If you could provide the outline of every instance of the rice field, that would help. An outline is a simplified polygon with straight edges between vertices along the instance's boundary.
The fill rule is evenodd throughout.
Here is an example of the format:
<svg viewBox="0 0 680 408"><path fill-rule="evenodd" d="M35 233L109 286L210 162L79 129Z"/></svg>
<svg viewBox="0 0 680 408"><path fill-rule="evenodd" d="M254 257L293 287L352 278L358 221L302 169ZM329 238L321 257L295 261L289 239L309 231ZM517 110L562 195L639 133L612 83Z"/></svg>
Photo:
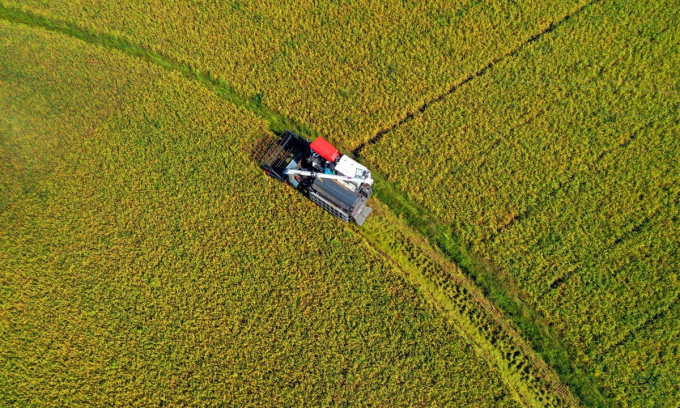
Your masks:
<svg viewBox="0 0 680 408"><path fill-rule="evenodd" d="M576 362L586 368L612 401L631 406L671 406L679 397L676 340L669 340L661 352L657 340L663 326L669 334L677 331L678 321L672 317L678 303L679 181L678 157L680 123L678 89L678 15L671 3L612 2L595 5L465 86L364 149L361 158L387 176L389 180L430 211L482 259L508 275L529 297L530 303L565 342ZM412 165L424 157L430 158L429 166Z"/></svg>
<svg viewBox="0 0 680 408"><path fill-rule="evenodd" d="M248 152L253 139L269 134L265 122L181 75L111 50L50 32L0 21L0 163L1 167L0 260L2 287L0 294L0 406L297 405L435 405L443 401L463 405L516 407L520 401L494 368L424 300L368 242L291 190L263 176Z"/></svg>
<svg viewBox="0 0 680 408"><path fill-rule="evenodd" d="M673 1L482 1L422 2L362 1L199 1L147 2L0 0L0 362L0 406L178 405L568 406L671 407L680 401L678 340L680 173L679 9ZM374 212L362 229L342 224L288 187L263 176L256 162L256 147L287 127L311 138L322 135L366 164L375 175Z"/></svg>

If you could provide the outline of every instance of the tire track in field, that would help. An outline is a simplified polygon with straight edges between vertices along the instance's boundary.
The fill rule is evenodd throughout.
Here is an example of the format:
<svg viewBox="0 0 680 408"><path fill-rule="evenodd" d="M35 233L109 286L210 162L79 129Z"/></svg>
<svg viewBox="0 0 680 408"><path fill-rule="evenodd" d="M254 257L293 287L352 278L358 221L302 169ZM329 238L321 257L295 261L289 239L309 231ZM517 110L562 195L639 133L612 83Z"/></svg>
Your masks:
<svg viewBox="0 0 680 408"><path fill-rule="evenodd" d="M648 121L630 133L627 138L623 140L616 145L602 151L591 161L586 163L584 169L566 175L564 179L558 181L558 185L549 191L535 202L500 226L483 241L488 242L493 242L503 231L508 229L518 222L528 217L544 208L559 192L571 186L580 174L593 172L599 163L606 157L625 148L637 139L642 132L654 125L655 121Z"/></svg>
<svg viewBox="0 0 680 408"><path fill-rule="evenodd" d="M551 22L547 28L532 36L514 49L492 60L486 65L461 81L451 86L441 94L431 99L426 100L415 110L407 113L395 123L385 128L378 131L367 141L362 143L351 152L354 157L359 157L364 149L369 145L378 143L389 133L412 120L417 116L425 112L430 106L443 101L449 96L467 84L485 75L496 65L506 59L514 57L526 47L539 40L545 35L550 33L562 25L588 8L604 0L591 0L555 22Z"/></svg>
<svg viewBox="0 0 680 408"><path fill-rule="evenodd" d="M425 238L405 224L403 220L396 219L387 206L381 203L374 203L375 218L367 222L362 229L351 228L367 238L367 243L387 259L395 263L396 267L409 279L442 314L450 319L452 324L479 349L480 353L491 363L499 368L506 383L519 394L519 399L527 406L579 406L579 402L557 374L535 351L514 325L511 319L484 296L480 289L453 263L431 246Z"/></svg>
<svg viewBox="0 0 680 408"><path fill-rule="evenodd" d="M591 161L586 164L584 169L570 174L564 180L559 182L559 186L553 189L546 195L533 205L515 217L508 223L497 229L486 241L493 241L505 230L510 228L513 224L540 211L548 205L559 192L573 185L575 181L583 178L577 178L577 176L594 172L601 161L608 156L621 151L637 140L641 133L652 127L656 122L653 120L643 124L630 133L626 138L619 143L609 148L602 151ZM651 211L646 217L637 221L629 231L624 231L620 234L614 237L610 244L606 246L607 250L629 238L635 233L635 230L650 222L662 213L664 206L659 206ZM536 293L537 299L543 299L550 292L557 289L564 284L581 270L581 266L554 277L546 290Z"/></svg>
<svg viewBox="0 0 680 408"><path fill-rule="evenodd" d="M601 359L612 350L626 342L636 333L660 319L680 302L680 292L676 292L671 298L667 305L662 307L652 314L648 315L641 323L633 327L620 329L621 333L619 339L603 347L598 353ZM619 235L609 247L602 252L611 250L615 246L628 239L639 229L657 219L667 216L663 211L666 207L665 205L660 205L649 215L645 217L634 225L629 231L626 231ZM680 197L680 191L675 191L670 194L676 197ZM680 203L680 199L676 199L671 205L676 205ZM578 272L578 268L575 272L574 273Z"/></svg>

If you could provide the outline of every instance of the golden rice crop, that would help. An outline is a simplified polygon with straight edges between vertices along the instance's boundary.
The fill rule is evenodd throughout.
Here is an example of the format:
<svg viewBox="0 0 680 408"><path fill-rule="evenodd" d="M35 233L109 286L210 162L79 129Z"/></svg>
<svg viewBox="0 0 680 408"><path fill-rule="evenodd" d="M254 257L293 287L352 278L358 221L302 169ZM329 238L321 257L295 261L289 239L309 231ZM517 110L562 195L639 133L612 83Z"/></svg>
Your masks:
<svg viewBox="0 0 680 408"><path fill-rule="evenodd" d="M405 283L385 260L353 232L289 188L265 177L247 153L252 140L269 132L253 115L224 101L198 83L120 53L41 30L0 22L0 257L0 385L0 406L182 405L413 405L518 406L513 394L487 362Z"/></svg>
<svg viewBox="0 0 680 408"><path fill-rule="evenodd" d="M285 115L297 118L335 140L343 140L345 147L352 149L381 129L397 120L502 55L515 49L535 34L586 2L582 0L574 2L535 0L504 2L465 0L446 2L433 0L414 2L383 0L337 1L321 2L309 0L291 2L253 1L128 1L124 2L95 0L51 2L40 0L2 0L5 4L42 15L58 21L69 21L99 33L109 33L143 45L201 70L207 70L223 79L241 94L250 96Z"/></svg>
<svg viewBox="0 0 680 408"><path fill-rule="evenodd" d="M671 2L660 1L649 4L626 2L596 4L512 57L496 66L365 149L362 158L450 226L479 256L509 275L529 295L532 304L565 341L575 361L589 372L612 402L638 407L646 404L669 406L680 397L680 388L669 379L677 378L678 341L651 327L665 327L670 334L678 331L678 322L672 318L680 293L678 266L680 171L677 160L680 128L678 74L678 12ZM668 339L666 355L661 352L658 341ZM643 346L644 336L649 336L648 349Z"/></svg>

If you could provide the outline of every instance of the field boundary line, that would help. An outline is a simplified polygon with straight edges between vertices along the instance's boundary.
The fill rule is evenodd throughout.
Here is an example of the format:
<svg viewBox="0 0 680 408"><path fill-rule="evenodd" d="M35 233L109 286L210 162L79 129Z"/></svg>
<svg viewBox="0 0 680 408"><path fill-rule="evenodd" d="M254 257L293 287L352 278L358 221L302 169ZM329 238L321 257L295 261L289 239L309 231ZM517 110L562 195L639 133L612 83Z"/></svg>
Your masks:
<svg viewBox="0 0 680 408"><path fill-rule="evenodd" d="M542 38L545 35L550 33L573 17L576 16L586 9L604 0L592 0L561 17L559 20L551 22L548 27L533 35L523 42L517 47L502 55L493 59L484 66L448 88L443 93L423 101L420 106L413 110L408 112L400 119L395 123L377 131L372 137L355 148L352 153L355 157L359 157L366 146L380 142L384 136L423 113L431 106L442 101L462 87L476 79L483 76L493 68L494 66L508 58L514 57L526 47Z"/></svg>

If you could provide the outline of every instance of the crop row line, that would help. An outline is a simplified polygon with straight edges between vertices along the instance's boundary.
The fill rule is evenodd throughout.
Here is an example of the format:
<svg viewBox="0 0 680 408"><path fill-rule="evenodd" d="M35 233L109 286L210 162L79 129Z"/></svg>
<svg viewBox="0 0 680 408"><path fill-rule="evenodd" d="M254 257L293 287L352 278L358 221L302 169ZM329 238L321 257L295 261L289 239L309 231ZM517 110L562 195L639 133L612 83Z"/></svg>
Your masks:
<svg viewBox="0 0 680 408"><path fill-rule="evenodd" d="M603 0L593 0L581 6L575 10L567 14L557 21L553 22L545 29L535 34L515 48L508 52L500 56L495 58L483 67L460 81L454 84L442 93L430 99L426 100L416 109L407 113L395 123L387 127L377 131L368 141L364 142L351 152L356 157L360 156L366 146L380 142L384 136L402 125L412 120L418 115L423 113L431 106L446 99L450 95L454 93L462 87L476 79L482 77L496 65L504 60L515 56L526 47L539 40L545 35L550 33L566 22L571 18L576 16L589 7Z"/></svg>
<svg viewBox="0 0 680 408"><path fill-rule="evenodd" d="M559 181L559 185L555 187L546 194L544 199L540 199L532 205L516 215L508 222L504 224L486 238L485 241L493 241L505 230L509 228L516 223L537 211L549 202L551 198L561 191L573 184L574 180L579 180L575 177L581 173L591 172L605 157L619 149L622 149L629 145L643 131L653 125L653 120L644 124L631 133L628 137L612 148L606 149L599 153L591 162L587 163L585 169L568 175L564 180Z"/></svg>
<svg viewBox="0 0 680 408"><path fill-rule="evenodd" d="M575 180L580 180L575 177L579 174L593 172L598 163L608 155L620 149L623 149L635 140L641 132L650 127L655 122L651 121L639 127L617 145L603 151L592 161L586 164L586 168L584 170L570 174L566 180L561 182L559 186L548 193L545 198L532 206L515 218L524 218L532 213L540 210L540 208L547 204L551 198L560 191L573 184ZM564 274L557 276L549 286L551 290L555 290L579 271L580 267L565 272ZM609 246L610 248L620 243L631 236L632 231L627 231L614 238ZM648 222L660 213L662 208L658 207L648 216L635 226L638 228ZM511 225L505 225L491 236L488 240L493 240L501 233L503 229L507 229ZM547 295L547 292L538 294L538 298L541 299Z"/></svg>
<svg viewBox="0 0 680 408"><path fill-rule="evenodd" d="M619 236L615 238L612 242L600 250L601 253L605 253L632 236L635 232L651 222L656 218L663 214L662 212L663 206L658 206L652 213L633 225L628 231L624 232ZM564 284L571 278L582 270L582 266L579 266L555 278L549 286L549 289L537 294L537 298L540 300L544 299L549 293L549 292L557 289ZM616 347L624 341L619 340L601 349L601 355L605 355L612 349ZM621 334L620 332L621 340L625 338L645 324L645 322L633 328L625 330Z"/></svg>
<svg viewBox="0 0 680 408"><path fill-rule="evenodd" d="M669 302L667 306L660 309L653 315L648 317L638 325L620 334L620 339L604 347L601 351L602 356L606 355L610 351L623 344L635 333L639 331L648 325L663 317L670 309L680 302L680 292L676 292L674 299ZM637 223L632 227L613 240L610 248L621 243L630 237L636 231L640 229L645 225L651 223L654 219L661 218L665 215L662 210L666 207L662 205L658 207L650 214ZM671 192L676 198L674 205L680 204L680 191Z"/></svg>

